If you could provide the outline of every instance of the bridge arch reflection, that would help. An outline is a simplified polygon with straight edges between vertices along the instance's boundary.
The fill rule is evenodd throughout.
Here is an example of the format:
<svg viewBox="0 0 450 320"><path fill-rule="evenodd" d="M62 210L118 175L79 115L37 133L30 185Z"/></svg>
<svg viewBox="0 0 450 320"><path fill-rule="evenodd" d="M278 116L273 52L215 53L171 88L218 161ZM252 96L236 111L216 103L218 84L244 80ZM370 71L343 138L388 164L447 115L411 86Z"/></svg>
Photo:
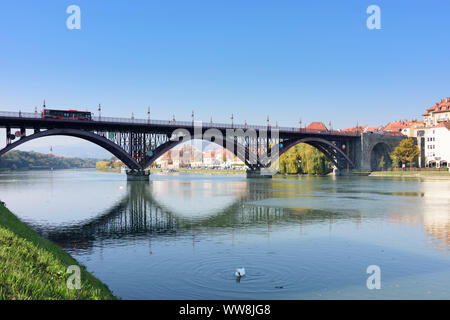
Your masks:
<svg viewBox="0 0 450 320"><path fill-rule="evenodd" d="M160 181L143 182L135 181L127 183L127 192L123 198L101 214L95 217L73 225L59 225L53 229L45 230L37 225L35 229L67 250L89 250L99 241L111 241L122 238L166 238L186 236L215 232L229 232L229 230L252 230L256 232L270 232L273 225L312 223L318 219L323 223L324 215L314 215L315 210L304 210L300 211L287 208L258 205L259 200L270 199L273 195L273 181L251 181L244 179L234 180L216 190L204 191L205 180L200 181L202 188L196 186L195 182L190 182L183 188L171 181ZM210 204L199 201L206 191L212 195L222 193L226 195L216 203ZM186 203L194 203L191 208L187 210ZM206 197L213 200L217 197ZM192 201L184 201L191 197ZM330 222L335 218L330 216ZM182 184L187 182L177 181Z"/></svg>

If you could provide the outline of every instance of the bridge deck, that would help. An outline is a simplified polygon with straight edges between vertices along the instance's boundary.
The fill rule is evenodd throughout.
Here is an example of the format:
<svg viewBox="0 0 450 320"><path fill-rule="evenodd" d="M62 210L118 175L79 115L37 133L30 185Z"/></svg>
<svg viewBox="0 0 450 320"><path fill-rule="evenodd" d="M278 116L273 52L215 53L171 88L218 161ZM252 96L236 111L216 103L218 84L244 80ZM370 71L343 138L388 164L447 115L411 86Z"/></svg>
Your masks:
<svg viewBox="0 0 450 320"><path fill-rule="evenodd" d="M249 129L260 130L278 130L280 134L284 133L295 134L308 134L330 136L337 136L360 137L360 133L336 131L337 130L326 131L309 130L305 128L291 127L283 127L254 125L234 124L215 123L195 121L196 122L182 121L169 121L149 119L136 119L126 118L102 117L94 116L92 121L82 120L56 119L43 119L40 113L18 112L10 112L0 111L0 128L4 128L8 127L15 128L19 128L23 127L29 129L36 128L45 129L58 127L59 128L67 128L106 129L123 130L132 128L134 129L157 128L172 132L175 128L183 128L192 129L196 126L200 126L205 129L211 128L224 129L241 129L245 130Z"/></svg>

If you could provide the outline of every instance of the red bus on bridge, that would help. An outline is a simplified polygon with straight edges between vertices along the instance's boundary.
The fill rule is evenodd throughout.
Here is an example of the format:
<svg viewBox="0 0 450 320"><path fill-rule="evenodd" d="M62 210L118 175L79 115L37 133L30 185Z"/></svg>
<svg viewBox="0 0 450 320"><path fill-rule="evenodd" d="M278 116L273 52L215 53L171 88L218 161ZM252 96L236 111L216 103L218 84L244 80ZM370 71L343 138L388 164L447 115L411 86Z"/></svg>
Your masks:
<svg viewBox="0 0 450 320"><path fill-rule="evenodd" d="M58 119L79 120L92 120L92 116L91 112L86 111L68 110L62 110L50 109L44 108L42 112L42 118L51 119Z"/></svg>

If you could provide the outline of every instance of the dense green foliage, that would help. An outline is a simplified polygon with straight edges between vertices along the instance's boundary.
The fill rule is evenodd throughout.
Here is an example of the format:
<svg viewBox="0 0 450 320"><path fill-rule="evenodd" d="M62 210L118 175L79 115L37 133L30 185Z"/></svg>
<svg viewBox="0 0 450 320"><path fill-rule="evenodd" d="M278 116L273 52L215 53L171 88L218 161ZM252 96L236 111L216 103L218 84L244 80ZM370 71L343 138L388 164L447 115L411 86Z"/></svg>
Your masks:
<svg viewBox="0 0 450 320"><path fill-rule="evenodd" d="M23 223L0 203L0 300L57 299L114 299L113 295L105 285L86 271L85 267L81 266L81 290L68 289L66 283L70 273L66 273L68 265L80 265L73 258L54 243L43 238Z"/></svg>
<svg viewBox="0 0 450 320"><path fill-rule="evenodd" d="M416 162L420 154L420 150L418 146L414 142L413 138L409 138L401 141L399 144L390 155L391 159L392 159L393 167L399 167L400 164L409 164L410 167Z"/></svg>
<svg viewBox="0 0 450 320"><path fill-rule="evenodd" d="M279 173L284 174L297 174L301 173L306 174L317 174L322 175L332 172L329 166L329 162L325 156L325 155L315 148L309 145L301 143L295 146L282 155L279 160Z"/></svg>
<svg viewBox="0 0 450 320"><path fill-rule="evenodd" d="M42 169L52 169L87 168L95 168L97 160L93 159L69 158L57 157L53 155L13 150L0 157L0 170L19 170Z"/></svg>

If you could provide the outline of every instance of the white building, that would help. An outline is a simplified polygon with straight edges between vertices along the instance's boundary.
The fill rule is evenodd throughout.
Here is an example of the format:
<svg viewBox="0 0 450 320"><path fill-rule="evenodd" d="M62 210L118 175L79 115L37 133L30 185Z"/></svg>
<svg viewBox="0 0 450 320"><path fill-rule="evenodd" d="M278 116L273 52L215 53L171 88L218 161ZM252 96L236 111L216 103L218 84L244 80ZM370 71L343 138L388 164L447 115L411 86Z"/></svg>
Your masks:
<svg viewBox="0 0 450 320"><path fill-rule="evenodd" d="M425 129L424 142L424 148L425 162L426 166L431 167L447 167L450 160L450 121L442 122L432 127Z"/></svg>

